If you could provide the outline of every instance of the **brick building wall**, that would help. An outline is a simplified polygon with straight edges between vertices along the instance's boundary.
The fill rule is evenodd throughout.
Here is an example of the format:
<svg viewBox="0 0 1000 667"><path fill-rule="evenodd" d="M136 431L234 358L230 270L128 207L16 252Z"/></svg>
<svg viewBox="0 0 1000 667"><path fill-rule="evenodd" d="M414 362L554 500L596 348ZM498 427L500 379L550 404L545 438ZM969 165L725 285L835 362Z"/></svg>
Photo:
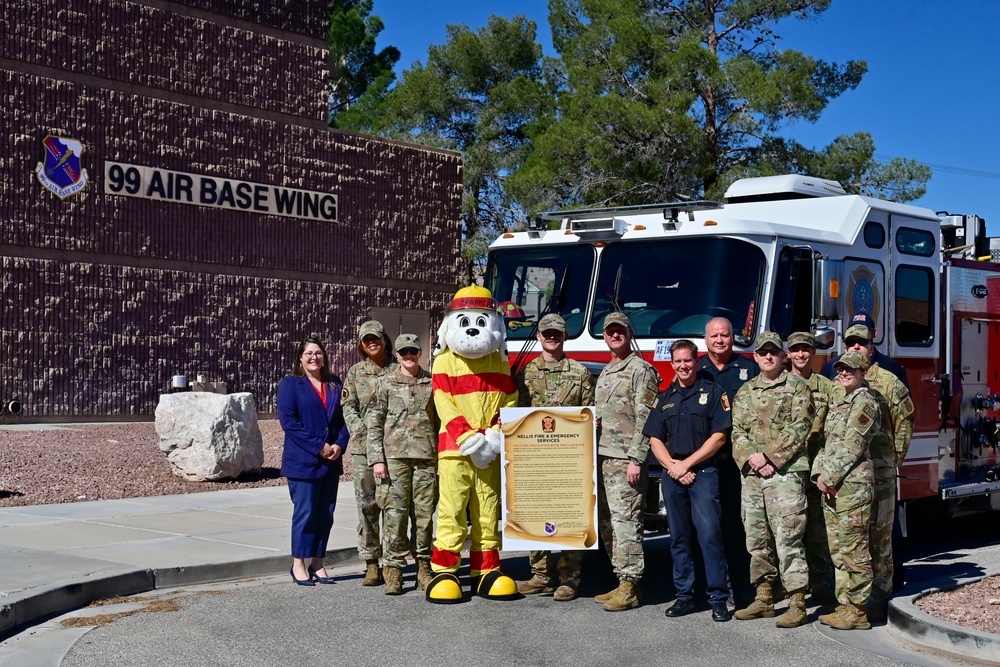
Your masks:
<svg viewBox="0 0 1000 667"><path fill-rule="evenodd" d="M272 2L44 0L30 3L3 3L0 18L10 29L1 34L0 119L6 131L0 171L0 400L19 398L28 418L93 418L150 415L175 373L207 372L211 379L228 381L231 390L253 392L261 412L273 412L275 385L290 367L296 342L313 332L330 342L336 370L342 374L353 360L355 330L371 308L404 308L440 315L459 281L461 166L459 155L331 131L324 127L326 68L326 1ZM106 194L105 163L109 161L338 195L338 220L330 222ZM62 200L41 186L35 174L47 135L70 137L82 143L81 164L90 178L83 190Z"/></svg>

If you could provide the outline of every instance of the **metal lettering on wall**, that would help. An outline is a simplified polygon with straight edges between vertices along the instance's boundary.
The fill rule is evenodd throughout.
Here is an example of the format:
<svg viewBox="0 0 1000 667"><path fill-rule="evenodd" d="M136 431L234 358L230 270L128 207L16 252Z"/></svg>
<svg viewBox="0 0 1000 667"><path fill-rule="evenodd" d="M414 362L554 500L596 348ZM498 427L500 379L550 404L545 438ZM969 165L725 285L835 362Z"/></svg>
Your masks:
<svg viewBox="0 0 1000 667"><path fill-rule="evenodd" d="M251 212L255 213L336 222L338 215L338 195L203 175L107 161L104 170L104 194L125 196Z"/></svg>

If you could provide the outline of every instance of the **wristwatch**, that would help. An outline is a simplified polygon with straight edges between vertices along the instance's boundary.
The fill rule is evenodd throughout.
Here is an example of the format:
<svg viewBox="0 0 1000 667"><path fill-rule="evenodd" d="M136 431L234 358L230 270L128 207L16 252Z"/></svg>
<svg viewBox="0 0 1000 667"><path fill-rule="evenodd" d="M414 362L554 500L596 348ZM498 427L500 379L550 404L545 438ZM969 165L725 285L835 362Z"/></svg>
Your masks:
<svg viewBox="0 0 1000 667"><path fill-rule="evenodd" d="M630 457L630 461L637 466L642 466L644 462L634 457Z"/></svg>

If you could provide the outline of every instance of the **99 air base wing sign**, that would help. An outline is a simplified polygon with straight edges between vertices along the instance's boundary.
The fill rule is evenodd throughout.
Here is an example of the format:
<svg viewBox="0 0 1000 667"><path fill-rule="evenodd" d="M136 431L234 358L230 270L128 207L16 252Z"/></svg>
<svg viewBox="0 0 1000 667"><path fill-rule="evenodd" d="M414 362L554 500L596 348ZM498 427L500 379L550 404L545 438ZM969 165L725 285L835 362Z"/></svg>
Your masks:
<svg viewBox="0 0 1000 667"><path fill-rule="evenodd" d="M105 194L140 198L250 212L331 222L336 222L338 214L338 195L204 175L108 161L105 164Z"/></svg>

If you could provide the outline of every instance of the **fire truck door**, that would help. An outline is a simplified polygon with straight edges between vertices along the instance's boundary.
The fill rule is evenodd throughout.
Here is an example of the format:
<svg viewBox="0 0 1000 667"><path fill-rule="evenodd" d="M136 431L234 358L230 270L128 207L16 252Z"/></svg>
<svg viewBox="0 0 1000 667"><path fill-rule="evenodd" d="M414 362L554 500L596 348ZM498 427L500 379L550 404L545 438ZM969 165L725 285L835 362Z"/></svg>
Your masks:
<svg viewBox="0 0 1000 667"><path fill-rule="evenodd" d="M855 315L869 314L875 323L876 331L875 344L881 348L886 336L886 325L888 298L885 287L884 266L876 260L855 259L847 258L845 262L845 272L846 288L843 292L844 297L844 330L852 322ZM888 351L882 348L883 353Z"/></svg>

